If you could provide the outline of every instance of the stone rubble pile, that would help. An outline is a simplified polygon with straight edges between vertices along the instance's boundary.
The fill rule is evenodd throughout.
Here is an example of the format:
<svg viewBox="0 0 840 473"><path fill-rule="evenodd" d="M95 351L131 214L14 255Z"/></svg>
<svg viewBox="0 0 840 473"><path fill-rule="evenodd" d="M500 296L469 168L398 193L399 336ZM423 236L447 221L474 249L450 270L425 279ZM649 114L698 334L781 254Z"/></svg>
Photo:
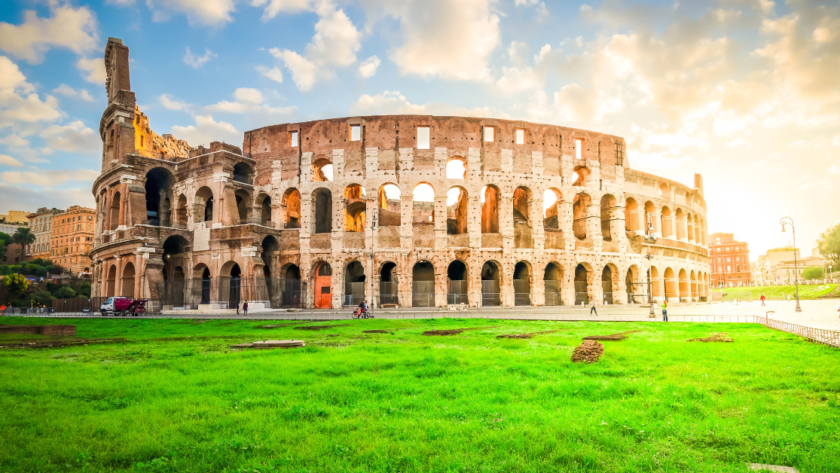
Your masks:
<svg viewBox="0 0 840 473"><path fill-rule="evenodd" d="M575 348L571 358L571 362L583 362L592 363L597 362L604 352L604 345L594 340L584 340L581 345Z"/></svg>

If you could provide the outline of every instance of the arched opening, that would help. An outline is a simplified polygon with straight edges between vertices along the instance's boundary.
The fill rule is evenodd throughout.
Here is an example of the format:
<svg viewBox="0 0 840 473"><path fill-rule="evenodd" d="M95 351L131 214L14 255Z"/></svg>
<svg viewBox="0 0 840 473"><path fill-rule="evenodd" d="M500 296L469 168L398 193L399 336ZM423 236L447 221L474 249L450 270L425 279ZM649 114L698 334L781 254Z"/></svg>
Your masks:
<svg viewBox="0 0 840 473"><path fill-rule="evenodd" d="M658 232L657 227L658 223L654 217L655 211L655 206L651 201L647 201L644 208L645 216L644 222L645 226L645 235L651 235Z"/></svg>
<svg viewBox="0 0 840 473"><path fill-rule="evenodd" d="M235 197L239 221L240 224L251 223L251 195L246 191L241 189L235 190Z"/></svg>
<svg viewBox="0 0 840 473"><path fill-rule="evenodd" d="M628 198L625 203L625 231L628 233L628 237L634 236L639 229L639 218L638 211L639 213L638 203L632 198Z"/></svg>
<svg viewBox="0 0 840 473"><path fill-rule="evenodd" d="M690 273L690 293L691 301L698 301L700 296L698 288L697 274L692 270Z"/></svg>
<svg viewBox="0 0 840 473"><path fill-rule="evenodd" d="M500 284L501 272L498 265L494 262L488 261L482 266L481 275L482 306L501 306L501 301Z"/></svg>
<svg viewBox="0 0 840 473"><path fill-rule="evenodd" d="M659 190L659 196L663 198L663 199L670 200L670 190L669 186L665 183L660 183Z"/></svg>
<svg viewBox="0 0 840 473"><path fill-rule="evenodd" d="M159 294L162 294L161 304L174 307L184 307L184 303L186 296L188 290L183 272L183 267L189 263L189 259L185 258L189 249L189 242L183 237L179 235L172 235L165 240L163 244L163 252L161 256L164 264L163 271L163 284L159 288Z"/></svg>
<svg viewBox="0 0 840 473"><path fill-rule="evenodd" d="M354 184L346 187L343 194L344 196L345 209L344 213L345 221L345 226L344 231L349 232L364 232L365 226L365 212L366 208L365 191L363 187Z"/></svg>
<svg viewBox="0 0 840 473"><path fill-rule="evenodd" d="M572 186L578 186L583 187L587 185L591 173L587 167L583 166L579 166L574 169L572 179Z"/></svg>
<svg viewBox="0 0 840 473"><path fill-rule="evenodd" d="M647 276L650 284L650 293L653 298L657 298L661 297L660 280L659 272L657 268L652 265L647 272ZM647 293L647 288L645 290Z"/></svg>
<svg viewBox="0 0 840 473"><path fill-rule="evenodd" d="M588 288L589 272L583 264L578 264L575 269L575 277L574 281L575 291L575 304L588 304L590 300L589 295Z"/></svg>
<svg viewBox="0 0 840 473"><path fill-rule="evenodd" d="M135 279L135 268L132 262L127 262L123 269L121 281L121 296L129 298L133 298L135 293L134 289Z"/></svg>
<svg viewBox="0 0 840 473"><path fill-rule="evenodd" d="M284 228L289 229L295 229L300 228L301 222L301 197L300 192L296 189L287 189L283 196L281 204L284 208Z"/></svg>
<svg viewBox="0 0 840 473"><path fill-rule="evenodd" d="M332 308L331 281L331 266L325 262L318 262L314 269L314 280L313 284L314 292L314 307L317 309L328 309Z"/></svg>
<svg viewBox="0 0 840 473"><path fill-rule="evenodd" d="M435 277L433 265L427 261L422 261L415 264L413 268L412 303L412 307L433 307L435 304Z"/></svg>
<svg viewBox="0 0 840 473"><path fill-rule="evenodd" d="M328 159L321 158L312 163L312 180L316 182L329 182L333 181L333 166Z"/></svg>
<svg viewBox="0 0 840 473"><path fill-rule="evenodd" d="M332 230L332 196L330 191L325 188L320 188L313 191L313 202L314 200L313 211L314 233L330 233Z"/></svg>
<svg viewBox="0 0 840 473"><path fill-rule="evenodd" d="M399 284L396 264L392 262L386 262L380 271L380 291L379 296L380 302L380 306L395 306L399 304L398 290Z"/></svg>
<svg viewBox="0 0 840 473"><path fill-rule="evenodd" d="M545 300L545 306L558 306L563 305L561 294L562 280L562 268L559 264L552 262L547 265L544 272Z"/></svg>
<svg viewBox="0 0 840 473"><path fill-rule="evenodd" d="M467 163L465 159L461 157L453 157L448 160L446 167L446 175L447 179L453 179L466 180L467 176Z"/></svg>
<svg viewBox="0 0 840 473"><path fill-rule="evenodd" d="M585 240L587 237L587 221L589 209L591 202L590 195L583 193L576 195L573 201L573 228L575 236L578 240Z"/></svg>
<svg viewBox="0 0 840 473"><path fill-rule="evenodd" d="M543 197L543 209L544 217L543 225L545 229L557 230L560 229L560 204L562 201L562 194L559 190L552 188L545 190Z"/></svg>
<svg viewBox="0 0 840 473"><path fill-rule="evenodd" d="M496 186L490 185L483 188L481 192L481 202L482 206L481 223L481 231L483 234L490 233L499 233L499 211L500 191Z"/></svg>
<svg viewBox="0 0 840 473"><path fill-rule="evenodd" d="M244 162L239 162L234 166L233 171L233 175L232 179L233 181L251 185L253 185L254 176L254 172L252 167Z"/></svg>
<svg viewBox="0 0 840 473"><path fill-rule="evenodd" d="M345 294L344 305L349 306L356 306L366 299L365 295L366 285L366 278L364 268L361 263L357 261L352 261L345 269Z"/></svg>
<svg viewBox="0 0 840 473"><path fill-rule="evenodd" d="M112 201L110 209L110 216L109 218L110 224L109 230L115 231L119 226L120 224L120 214L121 196L120 192L115 192Z"/></svg>
<svg viewBox="0 0 840 473"><path fill-rule="evenodd" d="M302 306L302 285L300 268L296 265L289 263L282 272L283 282L283 289L281 305L283 307L298 308Z"/></svg>
<svg viewBox="0 0 840 473"><path fill-rule="evenodd" d="M398 186L389 183L381 186L378 192L378 220L377 225L381 227L401 226L401 192Z"/></svg>
<svg viewBox="0 0 840 473"><path fill-rule="evenodd" d="M198 280L196 286L198 294L199 304L210 304L211 294L211 277L209 269L205 264L199 264L193 269L194 278Z"/></svg>
<svg viewBox="0 0 840 473"><path fill-rule="evenodd" d="M531 286L530 269L528 264L521 261L515 264L513 276L514 300L514 305L519 306L531 306Z"/></svg>
<svg viewBox="0 0 840 473"><path fill-rule="evenodd" d="M262 274L266 289L269 302L271 308L280 308L286 289L286 282L281 271L276 278L273 272L279 253L279 245L277 239L271 235L264 237L261 243L262 252L259 254L263 264ZM262 284L258 281L258 290ZM299 304L294 307L302 307L298 299ZM298 285L298 294L300 289L300 285Z"/></svg>
<svg viewBox="0 0 840 473"><path fill-rule="evenodd" d="M691 296L690 285L687 272L683 269L680 269L679 274L679 300L683 302L689 302Z"/></svg>
<svg viewBox="0 0 840 473"><path fill-rule="evenodd" d="M468 276L467 267L461 260L455 260L448 265L447 273L448 283L447 304L468 304Z"/></svg>
<svg viewBox="0 0 840 473"><path fill-rule="evenodd" d="M222 266L220 281L220 300L227 300L228 304L227 308L236 309L241 301L241 270L238 264L233 262L229 262Z"/></svg>
<svg viewBox="0 0 840 473"><path fill-rule="evenodd" d="M686 217L682 210L683 209L677 209L676 214L676 236L678 240L682 240L686 239Z"/></svg>
<svg viewBox="0 0 840 473"><path fill-rule="evenodd" d="M529 188L519 187L514 191L513 198L513 212L514 234L514 248L532 248L532 226L530 220L531 192Z"/></svg>
<svg viewBox="0 0 840 473"><path fill-rule="evenodd" d="M667 206L663 206L661 210L661 214L660 218L663 238L673 238L674 232L674 226L672 212Z"/></svg>
<svg viewBox="0 0 840 473"><path fill-rule="evenodd" d="M175 181L174 177L170 171L164 168L157 167L150 170L146 175L145 189L146 211L146 219L149 225L158 226L170 226L171 197L172 189Z"/></svg>
<svg viewBox="0 0 840 473"><path fill-rule="evenodd" d="M687 240L693 243L695 240L694 235L695 237L695 227L693 215L689 214L687 216Z"/></svg>
<svg viewBox="0 0 840 473"><path fill-rule="evenodd" d="M172 270L173 277L170 279L172 287L181 289L177 291L173 291L170 300L173 308L185 308L186 292L186 278L184 270L181 266L177 266Z"/></svg>
<svg viewBox="0 0 840 473"><path fill-rule="evenodd" d="M610 242L613 240L613 221L616 220L616 214L615 210L617 209L615 197L609 194L605 194L601 199L600 203L601 223L601 230L603 241Z"/></svg>
<svg viewBox="0 0 840 473"><path fill-rule="evenodd" d="M108 274L106 282L106 288L105 293L106 297L114 297L116 288L116 277L117 269L116 265L111 265Z"/></svg>
<svg viewBox="0 0 840 473"><path fill-rule="evenodd" d="M272 227L272 216L271 199L268 194L261 194L257 196L256 204L259 208L259 221L262 226Z"/></svg>
<svg viewBox="0 0 840 473"><path fill-rule="evenodd" d="M637 286L637 274L638 270L634 264L628 270L625 277L625 289L627 297L627 303L632 304L637 303L637 293L639 288Z"/></svg>
<svg viewBox="0 0 840 473"><path fill-rule="evenodd" d="M665 299L670 302L671 301L678 301L678 288L677 286L678 282L675 274L673 270L669 267L665 269L663 276L664 280L665 292Z"/></svg>
<svg viewBox="0 0 840 473"><path fill-rule="evenodd" d="M188 223L188 217L187 200L186 195L182 194L177 197L175 212L175 221L173 226L177 228L186 228Z"/></svg>
<svg viewBox="0 0 840 473"><path fill-rule="evenodd" d="M201 188L196 192L195 199L195 205L197 213L195 220L197 222L212 222L214 214L214 201L212 191L206 186Z"/></svg>
<svg viewBox="0 0 840 473"><path fill-rule="evenodd" d="M604 267L602 273L601 282L604 301L605 304L614 304L613 287L613 269L608 265Z"/></svg>
<svg viewBox="0 0 840 473"><path fill-rule="evenodd" d="M435 192L432 186L426 183L420 183L413 189L413 225L434 225L434 202Z"/></svg>
<svg viewBox="0 0 840 473"><path fill-rule="evenodd" d="M468 195L465 189L461 187L451 187L447 193L447 234L451 235L468 234Z"/></svg>

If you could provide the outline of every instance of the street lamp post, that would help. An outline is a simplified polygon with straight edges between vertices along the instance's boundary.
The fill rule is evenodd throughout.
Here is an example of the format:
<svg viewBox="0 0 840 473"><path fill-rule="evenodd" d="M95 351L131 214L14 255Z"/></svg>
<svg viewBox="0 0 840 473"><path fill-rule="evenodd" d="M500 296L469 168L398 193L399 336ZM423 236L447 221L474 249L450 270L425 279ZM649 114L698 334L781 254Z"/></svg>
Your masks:
<svg viewBox="0 0 840 473"><path fill-rule="evenodd" d="M648 229L644 236L644 240L647 245L648 251L645 257L648 261L648 288L649 314L650 318L655 318L655 309L654 302L652 298L652 276L651 261L653 257L651 253L650 244L656 243L656 238L653 234L653 226L648 217Z"/></svg>
<svg viewBox="0 0 840 473"><path fill-rule="evenodd" d="M779 221L782 226L782 232L786 232L785 227L789 224L792 230L793 240L794 263L795 265L794 272L796 292L796 305L795 312L801 312L800 302L798 290L798 262L796 253L795 232L795 228L793 220L789 217L784 217Z"/></svg>
<svg viewBox="0 0 840 473"><path fill-rule="evenodd" d="M375 296L375 263L374 259L376 231L376 216L378 212L373 212L371 218L371 251L370 258L371 262L370 266L371 270L371 293L370 313L373 317L376 297Z"/></svg>

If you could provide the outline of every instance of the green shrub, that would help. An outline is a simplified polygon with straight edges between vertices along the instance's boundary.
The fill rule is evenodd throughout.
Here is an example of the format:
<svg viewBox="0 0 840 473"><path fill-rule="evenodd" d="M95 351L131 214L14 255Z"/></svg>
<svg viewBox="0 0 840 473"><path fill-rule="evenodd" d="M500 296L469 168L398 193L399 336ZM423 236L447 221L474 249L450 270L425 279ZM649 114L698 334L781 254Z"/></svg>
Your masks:
<svg viewBox="0 0 840 473"><path fill-rule="evenodd" d="M42 267L38 267L35 272L35 275L40 277L44 277L46 276L48 272L46 268Z"/></svg>
<svg viewBox="0 0 840 473"><path fill-rule="evenodd" d="M49 305L53 298L53 297L48 291L44 290L36 293L30 296L30 299L34 301L39 304Z"/></svg>
<svg viewBox="0 0 840 473"><path fill-rule="evenodd" d="M39 266L29 263L31 264L26 264L23 268L23 274L30 275L36 274L35 273L35 272L39 267Z"/></svg>
<svg viewBox="0 0 840 473"><path fill-rule="evenodd" d="M802 279L806 280L817 279L824 279L824 272L822 267L810 267L805 269L802 273Z"/></svg>
<svg viewBox="0 0 840 473"><path fill-rule="evenodd" d="M56 290L53 294L54 297L59 299L70 298L76 297L76 292L72 288L65 286Z"/></svg>
<svg viewBox="0 0 840 473"><path fill-rule="evenodd" d="M61 287L59 284L52 281L48 281L45 285L47 290L52 293L54 294L55 291Z"/></svg>
<svg viewBox="0 0 840 473"><path fill-rule="evenodd" d="M6 288L7 293L11 296L18 294L23 294L29 286L28 282L23 275L17 274L12 274L4 277L3 282Z"/></svg>
<svg viewBox="0 0 840 473"><path fill-rule="evenodd" d="M46 268L49 273L58 275L62 273L64 269L60 266L56 265L50 265L46 267Z"/></svg>
<svg viewBox="0 0 840 473"><path fill-rule="evenodd" d="M83 281L79 288L78 295L81 296L90 297L91 293L91 283L88 281Z"/></svg>
<svg viewBox="0 0 840 473"><path fill-rule="evenodd" d="M0 267L0 275L5 275L12 274L11 266L5 265L1 266Z"/></svg>
<svg viewBox="0 0 840 473"><path fill-rule="evenodd" d="M11 301L12 306L20 308L23 307L30 307L31 304L29 299L15 299Z"/></svg>

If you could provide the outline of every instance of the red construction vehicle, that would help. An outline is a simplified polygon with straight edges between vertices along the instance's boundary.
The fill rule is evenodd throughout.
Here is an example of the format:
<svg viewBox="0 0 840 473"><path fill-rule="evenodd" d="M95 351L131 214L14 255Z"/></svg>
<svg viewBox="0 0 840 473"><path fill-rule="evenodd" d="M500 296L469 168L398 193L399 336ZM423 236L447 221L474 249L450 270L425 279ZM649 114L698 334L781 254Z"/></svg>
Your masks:
<svg viewBox="0 0 840 473"><path fill-rule="evenodd" d="M145 306L147 299L135 299L124 297L110 297L100 306L100 312L102 316L125 316L130 315L135 316L146 313Z"/></svg>

